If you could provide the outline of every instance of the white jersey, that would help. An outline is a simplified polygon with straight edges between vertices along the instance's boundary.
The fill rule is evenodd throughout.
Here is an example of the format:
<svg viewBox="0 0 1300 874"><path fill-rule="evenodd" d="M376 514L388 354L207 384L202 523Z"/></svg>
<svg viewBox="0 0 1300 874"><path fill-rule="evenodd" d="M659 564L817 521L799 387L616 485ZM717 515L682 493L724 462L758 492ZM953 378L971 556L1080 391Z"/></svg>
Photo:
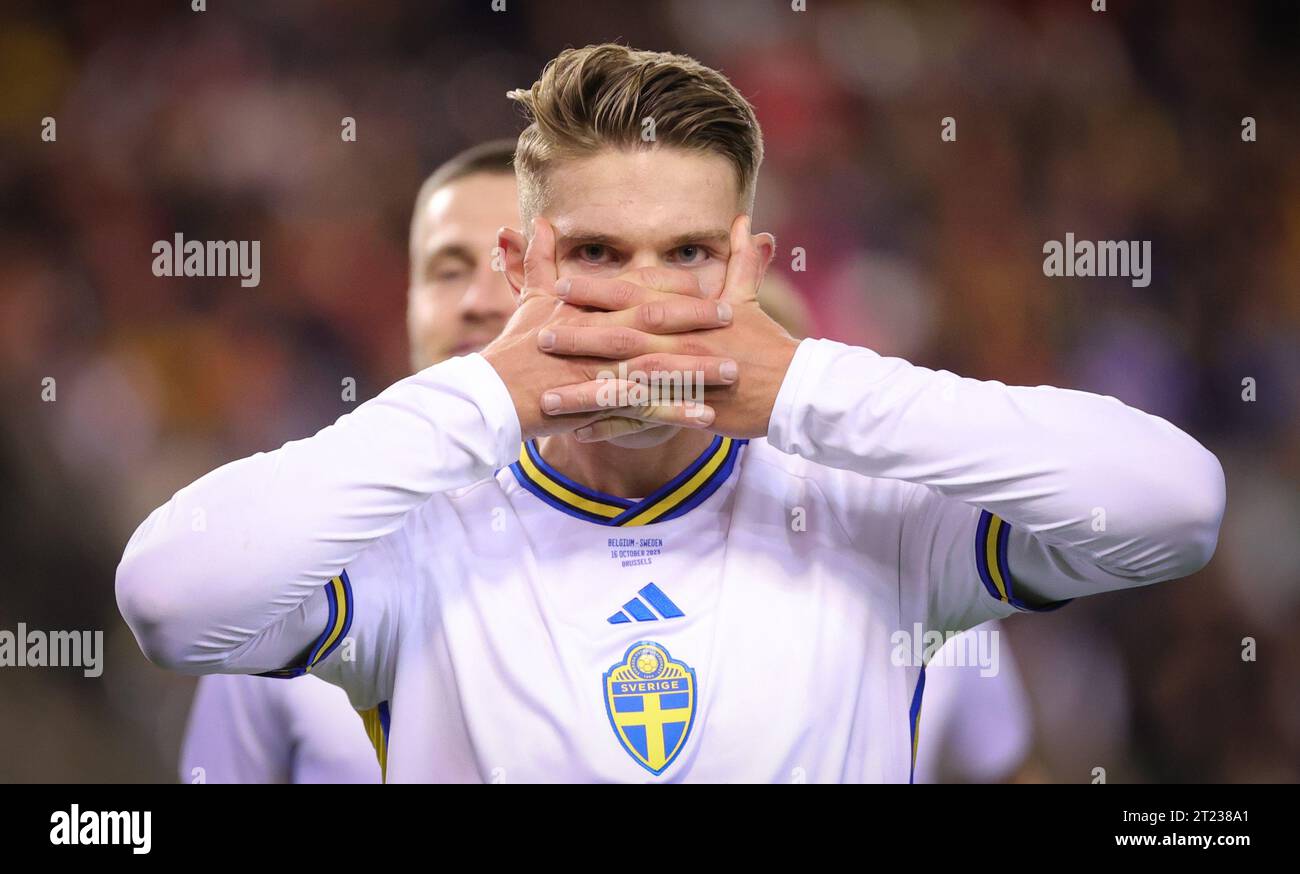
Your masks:
<svg viewBox="0 0 1300 874"><path fill-rule="evenodd" d="M287 682L258 676L217 674L202 677L197 686L182 747L179 776L182 782L259 784L276 783L378 783L381 779L379 760L360 716L351 706L345 692L315 677L307 676Z"/></svg>
<svg viewBox="0 0 1300 874"><path fill-rule="evenodd" d="M454 359L409 377L314 437L225 466L183 490L141 524L118 570L118 603L146 653L160 663L189 671L309 670L343 687L382 735L388 781L908 781L912 771L925 676L917 653L927 632L964 629L1029 607L1185 575L1205 564L1214 548L1223 500L1222 472L1212 454L1168 423L1097 395L962 379L829 341L802 342L777 399L767 439L717 438L686 471L640 502L587 490L549 467L533 445L523 446L509 391L481 355ZM207 530L195 533L189 519L202 508Z"/></svg>

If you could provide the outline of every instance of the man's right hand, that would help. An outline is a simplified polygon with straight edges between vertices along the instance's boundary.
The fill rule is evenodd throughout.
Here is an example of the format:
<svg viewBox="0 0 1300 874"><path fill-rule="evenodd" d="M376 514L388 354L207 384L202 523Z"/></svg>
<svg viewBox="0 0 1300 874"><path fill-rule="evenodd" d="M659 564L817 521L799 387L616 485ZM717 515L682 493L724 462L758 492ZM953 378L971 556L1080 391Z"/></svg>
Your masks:
<svg viewBox="0 0 1300 874"><path fill-rule="evenodd" d="M624 309L598 312L565 304L556 294L555 233L547 220L538 217L524 257L524 277L519 307L500 335L481 352L503 380L512 396L524 439L572 431L596 421L617 418L694 428L707 428L714 420L712 408L700 403L671 403L652 406L639 405L564 416L547 416L542 407L542 395L553 387L593 381L619 363L605 358L588 358L542 352L545 331L559 324L598 324L617 328L630 350L626 362L628 371L666 369L703 374L705 385L728 385L736 381L733 360L697 355L672 355L669 362L658 350L657 336L723 327L730 322L729 308L704 297L694 277L683 271L646 271L654 276L643 277L643 287L630 284ZM722 376L723 364L731 364L727 379Z"/></svg>

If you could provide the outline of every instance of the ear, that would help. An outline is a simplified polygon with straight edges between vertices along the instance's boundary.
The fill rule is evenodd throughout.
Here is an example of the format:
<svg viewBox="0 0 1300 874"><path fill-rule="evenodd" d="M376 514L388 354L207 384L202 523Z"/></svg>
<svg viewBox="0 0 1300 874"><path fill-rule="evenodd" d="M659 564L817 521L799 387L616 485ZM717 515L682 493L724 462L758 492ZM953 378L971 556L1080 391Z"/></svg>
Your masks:
<svg viewBox="0 0 1300 874"><path fill-rule="evenodd" d="M524 285L524 258L529 242L521 232L503 226L498 232L498 245L504 273L514 295L516 304L518 304Z"/></svg>
<svg viewBox="0 0 1300 874"><path fill-rule="evenodd" d="M771 233L764 232L754 236L754 246L758 251L761 258L761 265L759 277L760 286L767 270L775 257L775 239Z"/></svg>

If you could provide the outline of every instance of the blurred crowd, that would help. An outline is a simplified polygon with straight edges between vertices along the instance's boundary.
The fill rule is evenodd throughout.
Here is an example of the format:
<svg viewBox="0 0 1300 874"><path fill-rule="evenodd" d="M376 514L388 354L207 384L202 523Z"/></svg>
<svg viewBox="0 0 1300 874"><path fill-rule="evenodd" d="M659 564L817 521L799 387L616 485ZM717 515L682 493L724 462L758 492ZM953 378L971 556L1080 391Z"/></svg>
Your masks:
<svg viewBox="0 0 1300 874"><path fill-rule="evenodd" d="M78 671L0 668L0 781L171 780L193 681L150 667L119 618L113 598L114 566L135 525L175 490L220 463L309 434L354 407L341 388L354 378L359 403L405 374L406 225L422 177L461 147L521 129L505 91L532 83L544 62L566 46L618 39L640 48L682 51L724 71L755 104L767 140L754 226L777 234L777 270L806 298L818 334L977 378L1072 387L1113 395L1186 428L1219 456L1228 476L1228 508L1218 552L1208 569L1183 582L1081 601L1058 613L1005 623L1033 705L1035 780L1115 782L1300 780L1300 265L1300 12L1292 4L1116 3L1097 14L1084 2L946 4L813 2L801 13L782 0L676 0L627 4L512 0L498 13L487 2L217 2L200 14L177 2L14 3L0 12L0 549L0 628L105 628L105 675L89 680ZM155 278L151 245L180 231L188 239L261 240L261 285L241 288L239 278ZM1125 278L1045 278L1042 246L1069 233L1086 240L1152 240L1152 284L1137 289ZM955 119L956 141L940 141L942 118ZM1242 141L1243 117L1256 119L1257 141ZM356 142L340 137L344 118L356 119ZM44 117L55 119L55 141L41 139Z"/></svg>

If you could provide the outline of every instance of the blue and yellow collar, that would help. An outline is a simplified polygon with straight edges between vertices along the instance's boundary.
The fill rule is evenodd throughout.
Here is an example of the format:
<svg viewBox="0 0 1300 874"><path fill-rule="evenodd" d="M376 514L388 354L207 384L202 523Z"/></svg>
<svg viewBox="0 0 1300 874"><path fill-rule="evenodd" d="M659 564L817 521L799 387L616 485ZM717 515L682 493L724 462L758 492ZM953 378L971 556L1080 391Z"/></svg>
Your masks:
<svg viewBox="0 0 1300 874"><path fill-rule="evenodd" d="M510 467L521 486L555 508L582 519L606 526L639 526L665 521L683 515L712 495L731 474L741 446L749 441L717 436L703 453L671 481L642 500L634 501L594 491L566 477L544 462L533 440L522 445L519 460Z"/></svg>

